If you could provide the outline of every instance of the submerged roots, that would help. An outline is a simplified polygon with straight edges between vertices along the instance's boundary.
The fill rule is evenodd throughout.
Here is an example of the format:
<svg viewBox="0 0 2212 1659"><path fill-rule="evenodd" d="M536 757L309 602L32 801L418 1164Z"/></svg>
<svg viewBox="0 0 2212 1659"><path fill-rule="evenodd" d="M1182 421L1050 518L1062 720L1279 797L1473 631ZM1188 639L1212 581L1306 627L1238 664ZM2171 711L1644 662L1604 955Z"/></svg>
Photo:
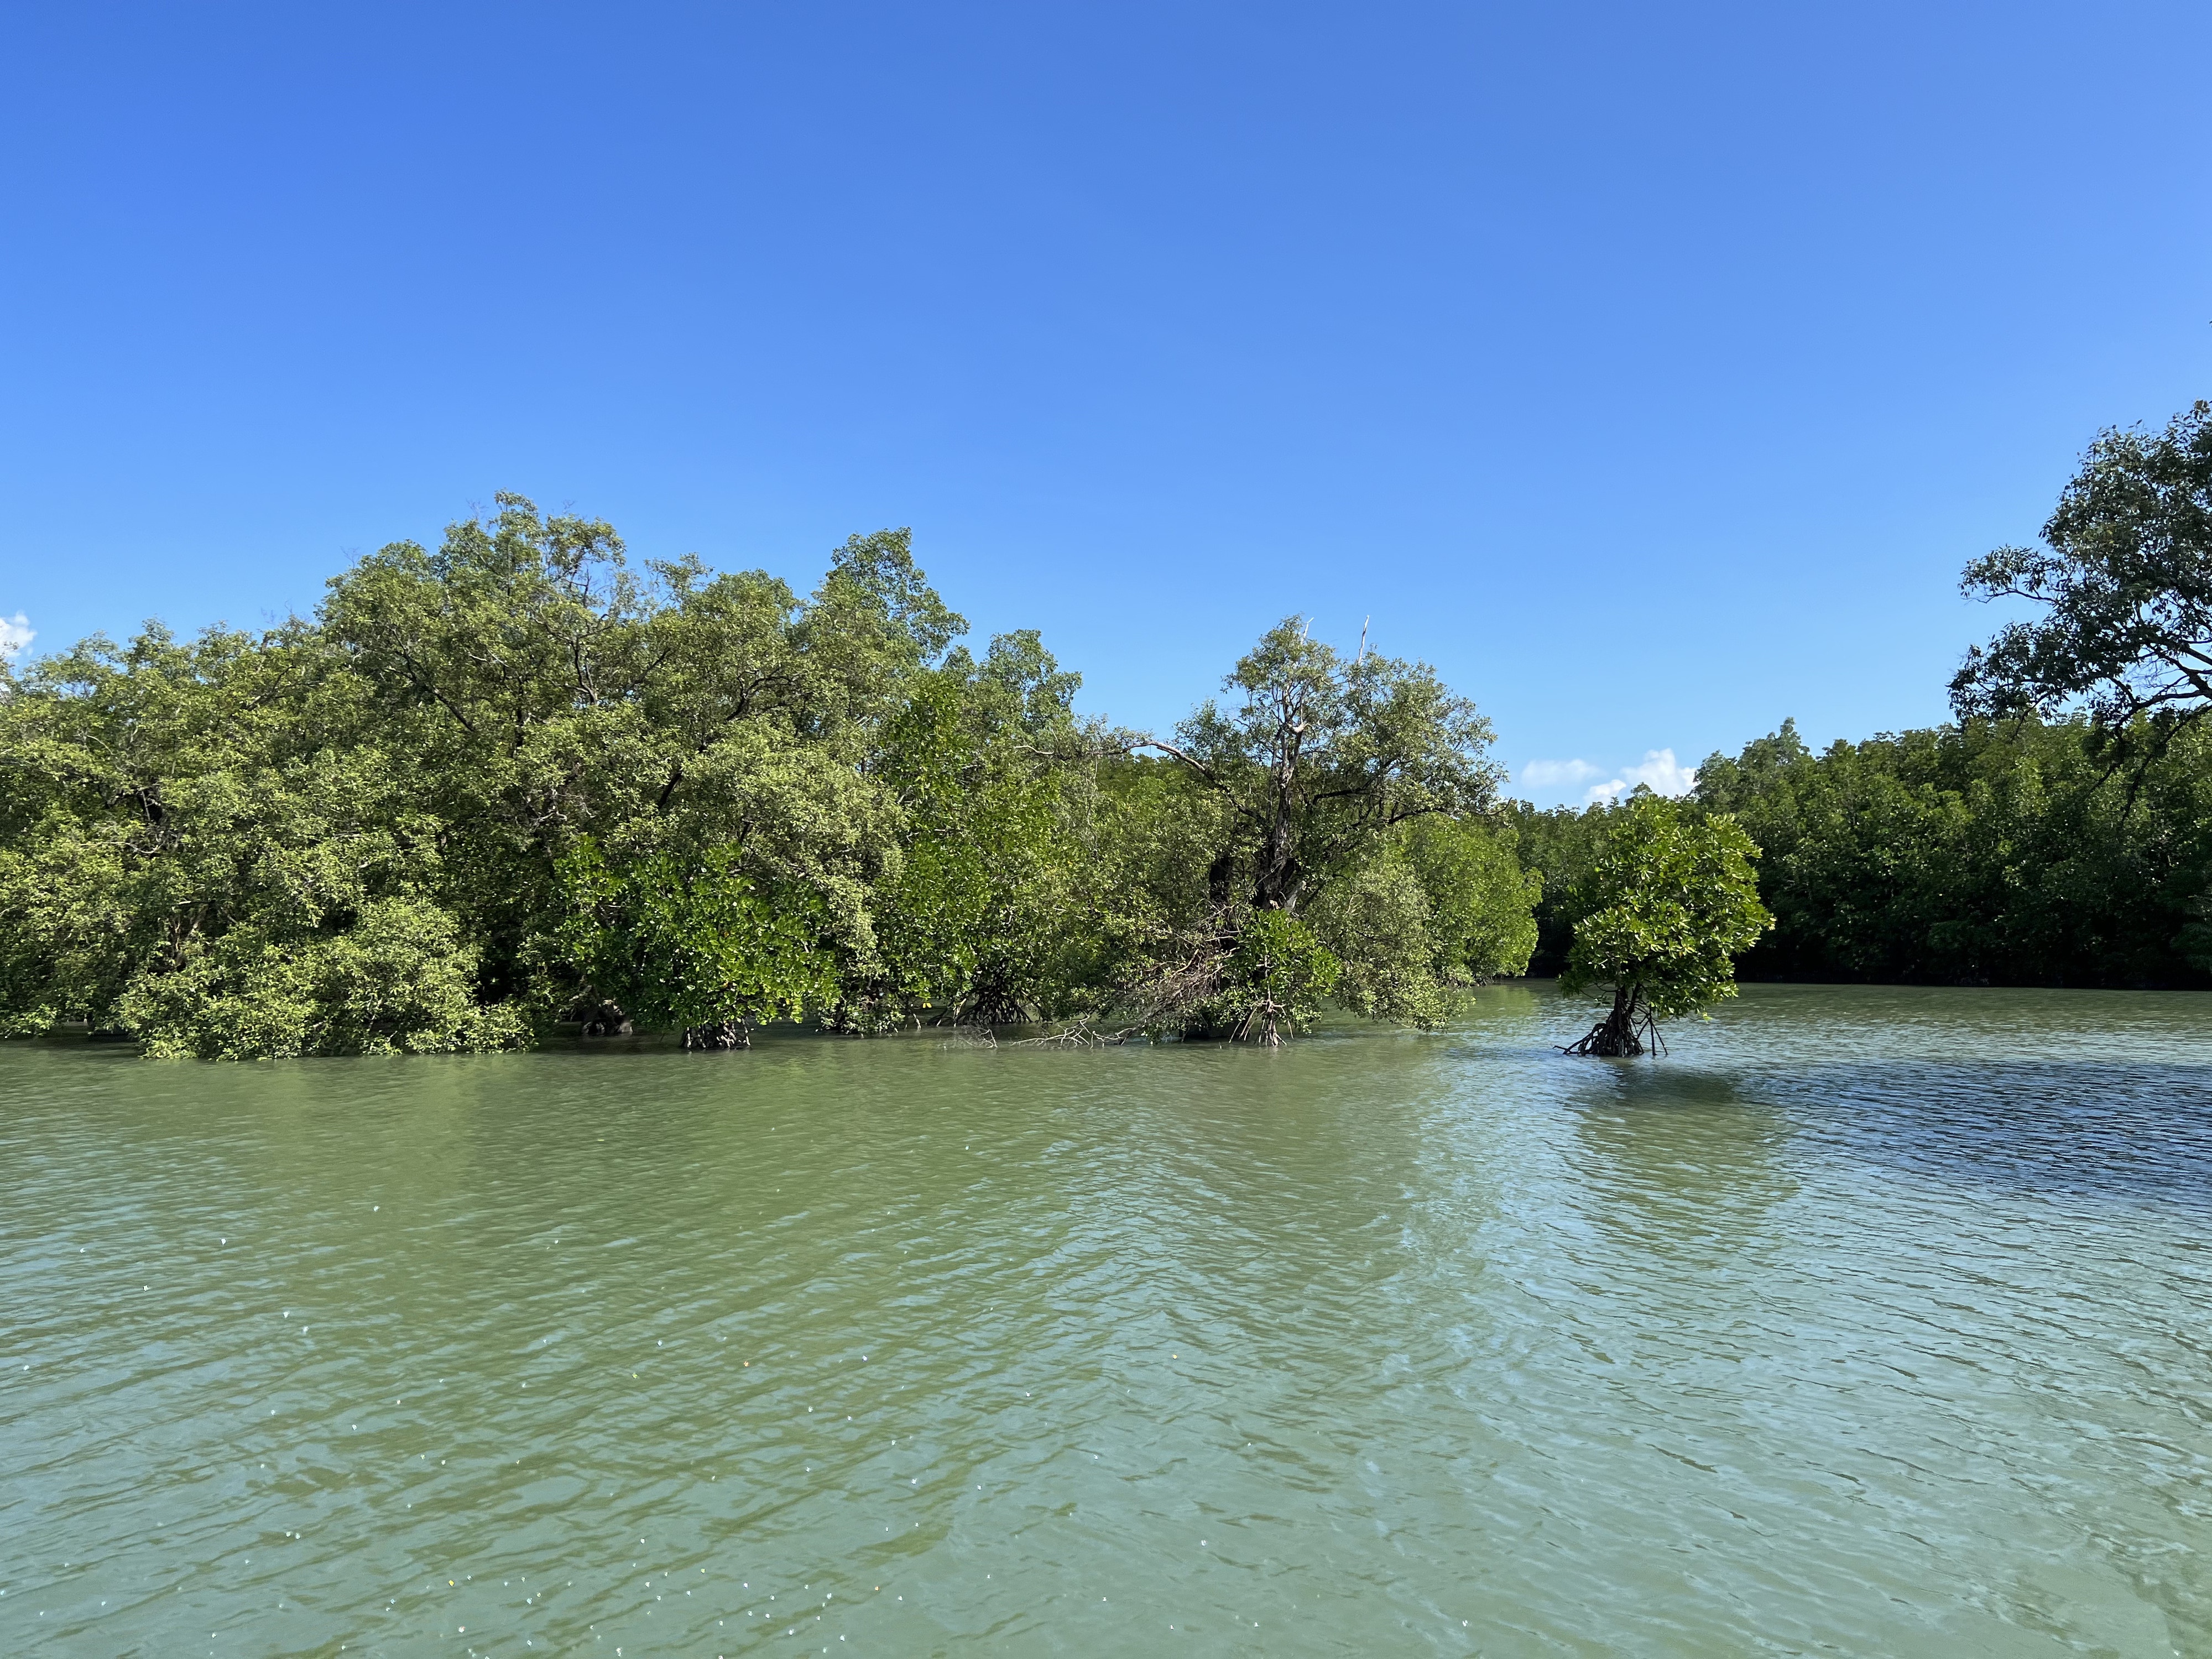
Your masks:
<svg viewBox="0 0 2212 1659"><path fill-rule="evenodd" d="M1582 1038L1561 1049L1565 1054L1607 1057L1633 1057L1653 1052L1663 1054L1668 1051L1650 1008L1639 1000L1617 1000L1614 1007Z"/></svg>
<svg viewBox="0 0 2212 1659"><path fill-rule="evenodd" d="M1110 1032L1099 1030L1088 1018L1077 1019L1060 1030L1041 1036L1020 1040L1009 1046L1017 1047L1064 1048L1085 1048L1121 1045L1128 1042L1139 1030L1133 1027Z"/></svg>
<svg viewBox="0 0 2212 1659"><path fill-rule="evenodd" d="M685 1028L682 1044L686 1050L729 1051L749 1048L750 1044L750 1032L744 1024L731 1020Z"/></svg>

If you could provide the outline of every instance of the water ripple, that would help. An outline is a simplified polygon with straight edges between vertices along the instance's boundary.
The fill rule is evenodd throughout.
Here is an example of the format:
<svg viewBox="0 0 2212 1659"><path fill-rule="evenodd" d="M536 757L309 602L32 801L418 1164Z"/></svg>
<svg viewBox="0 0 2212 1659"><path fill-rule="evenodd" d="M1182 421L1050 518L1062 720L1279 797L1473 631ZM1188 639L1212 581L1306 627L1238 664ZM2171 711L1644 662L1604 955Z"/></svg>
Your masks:
<svg viewBox="0 0 2212 1659"><path fill-rule="evenodd" d="M1079 1054L794 1041L726 1057L629 1052L228 1067L132 1064L82 1048L0 1048L0 1651L48 1654L1008 1652L1589 1654L2212 1655L2212 997L1757 988L1655 1064L1563 1060L1577 1016L1540 992L1503 988L1440 1036L1343 1032L1269 1054L1198 1048Z"/></svg>

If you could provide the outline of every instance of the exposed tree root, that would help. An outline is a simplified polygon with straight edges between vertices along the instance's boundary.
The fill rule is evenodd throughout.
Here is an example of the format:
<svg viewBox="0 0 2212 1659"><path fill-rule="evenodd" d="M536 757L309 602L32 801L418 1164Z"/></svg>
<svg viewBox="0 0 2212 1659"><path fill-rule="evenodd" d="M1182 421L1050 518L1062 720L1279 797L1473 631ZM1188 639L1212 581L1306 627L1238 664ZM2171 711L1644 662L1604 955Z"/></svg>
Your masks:
<svg viewBox="0 0 2212 1659"><path fill-rule="evenodd" d="M1036 1037L1023 1039L1008 1045L1012 1047L1066 1048L1085 1048L1122 1045L1139 1033L1139 1028L1133 1027L1110 1032L1100 1031L1088 1018L1076 1020L1062 1030Z"/></svg>
<svg viewBox="0 0 2212 1659"><path fill-rule="evenodd" d="M995 1028L1028 1024L1030 1012L1008 985L1002 971L988 974L974 989L969 1000L955 1010L955 1024L971 1024Z"/></svg>
<svg viewBox="0 0 2212 1659"><path fill-rule="evenodd" d="M1254 1042L1267 1046L1279 1046L1282 1041L1278 1021L1289 1012L1285 1007L1271 997L1263 997L1261 1000L1243 1014L1231 1031L1231 1041L1243 1042Z"/></svg>
<svg viewBox="0 0 2212 1659"><path fill-rule="evenodd" d="M744 1024L734 1021L723 1021L685 1029L682 1044L686 1050L729 1051L750 1048L750 1032Z"/></svg>
<svg viewBox="0 0 2212 1659"><path fill-rule="evenodd" d="M1617 989L1614 1002L1609 1013L1577 1042L1562 1048L1563 1054L1619 1057L1638 1056L1655 1050L1662 1054L1668 1052L1653 1013L1633 988Z"/></svg>

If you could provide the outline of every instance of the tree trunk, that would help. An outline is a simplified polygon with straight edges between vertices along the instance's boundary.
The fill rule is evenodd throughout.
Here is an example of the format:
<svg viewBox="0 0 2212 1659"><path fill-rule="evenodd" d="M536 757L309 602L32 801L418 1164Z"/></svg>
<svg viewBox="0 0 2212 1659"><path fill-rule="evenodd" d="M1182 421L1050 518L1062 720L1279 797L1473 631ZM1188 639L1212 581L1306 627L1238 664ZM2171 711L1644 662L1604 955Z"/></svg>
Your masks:
<svg viewBox="0 0 2212 1659"><path fill-rule="evenodd" d="M1294 854L1286 833L1262 849L1252 898L1255 908L1261 910L1279 910L1296 915L1305 872Z"/></svg>
<svg viewBox="0 0 2212 1659"><path fill-rule="evenodd" d="M1563 1052L1609 1057L1640 1056L1647 1052L1646 1036L1657 1047L1656 1021L1641 997L1639 986L1617 986L1613 1006L1607 1016L1578 1042L1567 1047Z"/></svg>
<svg viewBox="0 0 2212 1659"><path fill-rule="evenodd" d="M1208 891L1210 906L1215 912L1226 911L1231 902L1231 890L1236 871L1237 860L1234 851L1224 851L1212 862L1208 873Z"/></svg>

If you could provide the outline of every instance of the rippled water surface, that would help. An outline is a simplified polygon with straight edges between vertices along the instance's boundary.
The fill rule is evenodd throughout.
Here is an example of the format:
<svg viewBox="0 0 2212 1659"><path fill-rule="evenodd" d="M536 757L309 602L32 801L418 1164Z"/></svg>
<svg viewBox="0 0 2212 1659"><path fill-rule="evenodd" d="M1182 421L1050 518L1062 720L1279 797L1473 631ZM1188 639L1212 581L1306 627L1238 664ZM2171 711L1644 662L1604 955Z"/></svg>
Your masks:
<svg viewBox="0 0 2212 1659"><path fill-rule="evenodd" d="M1066 1053L795 1039L732 1056L613 1050L474 1059L173 1066L83 1047L0 1048L0 1654L950 1654L2212 1655L2212 998L2187 994L1757 988L1655 1063L1563 1059L1574 1015L1540 990L1499 989L1443 1035L1344 1032L1269 1053L1193 1047Z"/></svg>

